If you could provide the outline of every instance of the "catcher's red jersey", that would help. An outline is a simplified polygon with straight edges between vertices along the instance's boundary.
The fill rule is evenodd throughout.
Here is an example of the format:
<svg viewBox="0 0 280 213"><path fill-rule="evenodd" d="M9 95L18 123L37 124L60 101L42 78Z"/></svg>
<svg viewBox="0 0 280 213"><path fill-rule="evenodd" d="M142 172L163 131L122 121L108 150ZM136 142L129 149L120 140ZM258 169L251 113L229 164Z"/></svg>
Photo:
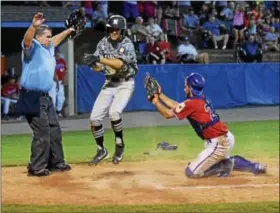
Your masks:
<svg viewBox="0 0 280 213"><path fill-rule="evenodd" d="M187 118L198 135L200 137L203 139L209 139L217 137L226 134L228 131L227 127L224 123L220 121L218 113L216 114L209 99L202 97L192 97L179 104L175 107L172 110L176 117L180 120Z"/></svg>

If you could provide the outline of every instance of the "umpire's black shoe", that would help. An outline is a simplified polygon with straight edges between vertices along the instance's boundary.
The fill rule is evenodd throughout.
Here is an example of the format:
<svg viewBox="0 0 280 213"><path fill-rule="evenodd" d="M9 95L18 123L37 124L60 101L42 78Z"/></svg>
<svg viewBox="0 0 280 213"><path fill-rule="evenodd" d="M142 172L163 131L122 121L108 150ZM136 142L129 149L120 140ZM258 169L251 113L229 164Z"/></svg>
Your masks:
<svg viewBox="0 0 280 213"><path fill-rule="evenodd" d="M121 146L117 145L116 144L115 151L114 156L113 156L112 161L114 164L118 164L121 160L122 161L124 149L124 145Z"/></svg>
<svg viewBox="0 0 280 213"><path fill-rule="evenodd" d="M62 171L60 172L70 171L71 170L71 166L67 164L63 163L62 163L58 164L58 165L54 167L50 167L49 170L52 171Z"/></svg>
<svg viewBox="0 0 280 213"><path fill-rule="evenodd" d="M96 165L103 160L109 158L109 154L106 148L102 148L104 149L97 149L97 153L93 158L93 160L88 163L90 165L88 166Z"/></svg>
<svg viewBox="0 0 280 213"><path fill-rule="evenodd" d="M33 171L30 169L28 171L28 176L49 176L50 175L50 171L48 169L44 169Z"/></svg>

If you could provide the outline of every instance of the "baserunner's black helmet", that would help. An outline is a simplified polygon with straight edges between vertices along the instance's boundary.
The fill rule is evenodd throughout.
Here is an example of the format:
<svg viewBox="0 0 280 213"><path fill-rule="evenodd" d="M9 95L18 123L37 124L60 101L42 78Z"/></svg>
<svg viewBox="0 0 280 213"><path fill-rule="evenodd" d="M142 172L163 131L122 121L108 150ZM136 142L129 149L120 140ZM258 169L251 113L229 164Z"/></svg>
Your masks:
<svg viewBox="0 0 280 213"><path fill-rule="evenodd" d="M124 36L125 34L125 32L127 28L127 24L126 20L123 16L119 15L112 15L108 20L106 26L106 30L108 34L109 32L109 28L111 28L120 29L121 31L121 35Z"/></svg>

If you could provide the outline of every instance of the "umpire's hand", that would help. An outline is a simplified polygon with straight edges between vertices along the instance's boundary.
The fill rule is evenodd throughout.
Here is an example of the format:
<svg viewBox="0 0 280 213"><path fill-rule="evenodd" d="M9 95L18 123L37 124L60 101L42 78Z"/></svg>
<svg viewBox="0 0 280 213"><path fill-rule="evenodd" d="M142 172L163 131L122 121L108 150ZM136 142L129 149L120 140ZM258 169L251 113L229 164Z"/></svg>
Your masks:
<svg viewBox="0 0 280 213"><path fill-rule="evenodd" d="M100 62L100 56L96 56L92 54L85 54L84 56L84 60L85 64L86 64L90 67L91 67L97 63L95 62Z"/></svg>

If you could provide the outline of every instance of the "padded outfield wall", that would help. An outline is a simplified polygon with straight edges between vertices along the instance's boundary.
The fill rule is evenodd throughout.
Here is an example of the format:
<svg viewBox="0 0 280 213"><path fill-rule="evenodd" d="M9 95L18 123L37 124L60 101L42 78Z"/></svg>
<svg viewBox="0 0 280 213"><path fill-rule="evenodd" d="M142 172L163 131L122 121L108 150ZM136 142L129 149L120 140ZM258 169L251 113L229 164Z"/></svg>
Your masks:
<svg viewBox="0 0 280 213"><path fill-rule="evenodd" d="M206 80L205 93L212 101L214 107L219 109L224 108L230 108L251 105L279 105L279 63L265 63L257 64L217 64L199 65L195 64L183 65L178 64L162 65L139 65L139 71L136 77L135 88L133 96L125 110L126 111L154 111L155 109L151 103L146 98L144 87L144 79L147 72L149 72L151 76L156 78L162 86L164 93L179 102L184 100L184 78L192 72L197 72L202 74ZM77 108L77 112L82 113L89 113L96 98L101 89L105 79L104 74L91 71L88 66L81 65L76 68L77 96L76 98Z"/></svg>

